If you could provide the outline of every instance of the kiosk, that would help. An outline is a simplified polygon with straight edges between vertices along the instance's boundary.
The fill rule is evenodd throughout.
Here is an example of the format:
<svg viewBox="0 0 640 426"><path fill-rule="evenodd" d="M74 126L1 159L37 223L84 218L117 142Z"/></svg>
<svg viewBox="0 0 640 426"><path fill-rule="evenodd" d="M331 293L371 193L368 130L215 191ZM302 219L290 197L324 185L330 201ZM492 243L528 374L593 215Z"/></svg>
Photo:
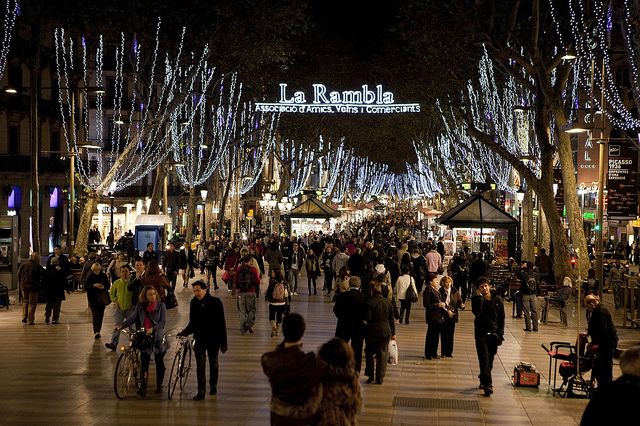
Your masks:
<svg viewBox="0 0 640 426"><path fill-rule="evenodd" d="M167 229L166 231L164 226L171 225L171 218L167 215L137 215L135 222L135 238L134 242L136 252L145 252L148 243L153 243L154 247L154 250L158 252L159 259L162 259L167 237L169 233Z"/></svg>
<svg viewBox="0 0 640 426"><path fill-rule="evenodd" d="M17 277L17 273L19 265L19 261L18 257L19 253L18 216L0 216L0 282L9 288L10 291L18 288Z"/></svg>

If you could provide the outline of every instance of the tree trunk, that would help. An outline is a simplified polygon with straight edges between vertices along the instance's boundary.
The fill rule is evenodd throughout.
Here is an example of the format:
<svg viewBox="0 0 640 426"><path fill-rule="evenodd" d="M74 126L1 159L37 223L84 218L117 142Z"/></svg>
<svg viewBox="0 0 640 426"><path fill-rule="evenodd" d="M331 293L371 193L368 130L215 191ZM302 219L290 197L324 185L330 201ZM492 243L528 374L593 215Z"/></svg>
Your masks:
<svg viewBox="0 0 640 426"><path fill-rule="evenodd" d="M521 220L522 240L522 258L528 260L534 260L535 256L534 249L533 214L533 198L532 196L533 192L530 186L528 186L523 200Z"/></svg>
<svg viewBox="0 0 640 426"><path fill-rule="evenodd" d="M41 252L40 227L40 198L39 175L40 133L38 110L38 104L40 88L40 72L41 50L41 25L35 24L31 26L31 30L33 61L30 71L30 84L31 88L30 105L30 133L31 145L30 149L31 165L30 175L32 195L31 198L32 235L33 243L33 251L42 255L48 254L48 248L45 253Z"/></svg>
<svg viewBox="0 0 640 426"><path fill-rule="evenodd" d="M164 182L166 175L167 177L166 163L166 159L160 163L158 167L150 204L148 214L158 215L160 211L160 201L163 196ZM163 206L166 215L168 211L167 206Z"/></svg>
<svg viewBox="0 0 640 426"><path fill-rule="evenodd" d="M222 197L219 207L219 211L218 218L219 218L218 225L218 229L217 233L219 237L222 235L223 227L224 223L225 215L226 204L230 190L233 179L232 180L233 172L233 161L230 161L229 164L228 176L227 181L225 185L225 190Z"/></svg>
<svg viewBox="0 0 640 426"><path fill-rule="evenodd" d="M539 211L539 235L538 248L545 248L549 254L551 252L550 247L550 232L549 227L544 209L540 208Z"/></svg>
<svg viewBox="0 0 640 426"><path fill-rule="evenodd" d="M78 231L75 248L74 249L74 256L77 257L84 256L87 252L88 239L92 216L97 209L98 199L98 193L94 190L90 190L87 195L87 200L78 227Z"/></svg>
<svg viewBox="0 0 640 426"><path fill-rule="evenodd" d="M190 185L189 190L188 213L187 221L186 240L190 244L193 239L193 229L195 221L196 215L196 208L195 187Z"/></svg>
<svg viewBox="0 0 640 426"><path fill-rule="evenodd" d="M567 123L564 117L564 110L561 108L553 108L552 111L555 119L558 145L558 152L561 164L562 177L564 189L564 199L568 223L571 234L571 241L578 254L577 264L579 276L586 277L589 268L588 253L585 234L584 235L583 219L578 200L577 187L573 158L573 154L569 135L562 131L562 125Z"/></svg>

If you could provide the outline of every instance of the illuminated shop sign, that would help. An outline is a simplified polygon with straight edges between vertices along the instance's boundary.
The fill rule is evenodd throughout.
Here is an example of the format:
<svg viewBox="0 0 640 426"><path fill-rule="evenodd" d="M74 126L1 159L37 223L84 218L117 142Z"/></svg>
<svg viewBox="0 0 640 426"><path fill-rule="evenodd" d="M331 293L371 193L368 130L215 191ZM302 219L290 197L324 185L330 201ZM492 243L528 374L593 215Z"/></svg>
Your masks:
<svg viewBox="0 0 640 426"><path fill-rule="evenodd" d="M416 113L420 113L420 104L415 103L409 104L396 104L393 92L383 91L383 85L377 85L372 91L366 83L361 90L333 91L328 91L324 84L313 84L311 96L302 91L288 92L286 83L280 83L280 101L273 103L256 103L256 110L264 112L297 113L340 113L373 114Z"/></svg>

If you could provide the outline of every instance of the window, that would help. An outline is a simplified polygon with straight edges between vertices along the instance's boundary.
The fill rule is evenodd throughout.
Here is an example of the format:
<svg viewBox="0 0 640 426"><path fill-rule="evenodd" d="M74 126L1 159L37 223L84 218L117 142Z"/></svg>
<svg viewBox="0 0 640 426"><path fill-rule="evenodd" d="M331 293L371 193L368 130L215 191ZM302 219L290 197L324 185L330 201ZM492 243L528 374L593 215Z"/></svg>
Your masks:
<svg viewBox="0 0 640 426"><path fill-rule="evenodd" d="M9 82L9 86L18 90L23 89L23 80L22 67L14 65L10 65L9 68L8 78Z"/></svg>
<svg viewBox="0 0 640 426"><path fill-rule="evenodd" d="M9 131L9 139L8 154L12 155L16 155L20 154L20 143L19 126L10 126Z"/></svg>
<svg viewBox="0 0 640 426"><path fill-rule="evenodd" d="M50 146L50 150L53 151L60 151L60 137L59 133L55 132L51 132Z"/></svg>

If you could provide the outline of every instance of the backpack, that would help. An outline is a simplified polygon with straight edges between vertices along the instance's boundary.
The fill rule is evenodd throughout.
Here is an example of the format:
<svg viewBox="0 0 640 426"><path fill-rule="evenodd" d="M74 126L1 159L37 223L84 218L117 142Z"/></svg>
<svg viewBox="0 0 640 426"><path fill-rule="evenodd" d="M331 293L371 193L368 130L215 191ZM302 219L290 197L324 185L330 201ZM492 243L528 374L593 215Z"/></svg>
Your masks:
<svg viewBox="0 0 640 426"><path fill-rule="evenodd" d="M285 301L285 288L284 283L281 281L276 283L273 290L272 297L273 302L277 303L281 303Z"/></svg>
<svg viewBox="0 0 640 426"><path fill-rule="evenodd" d="M460 277L464 277L468 275L468 272L467 263L463 261L458 261L454 272L456 276Z"/></svg>
<svg viewBox="0 0 640 426"><path fill-rule="evenodd" d="M526 283L527 285L528 293L532 295L537 295L539 286L538 281L534 275L532 274L528 274Z"/></svg>
<svg viewBox="0 0 640 426"><path fill-rule="evenodd" d="M237 275L238 290L243 291L247 291L251 290L254 286L253 279L253 273L250 267L246 265L243 265L238 272Z"/></svg>

